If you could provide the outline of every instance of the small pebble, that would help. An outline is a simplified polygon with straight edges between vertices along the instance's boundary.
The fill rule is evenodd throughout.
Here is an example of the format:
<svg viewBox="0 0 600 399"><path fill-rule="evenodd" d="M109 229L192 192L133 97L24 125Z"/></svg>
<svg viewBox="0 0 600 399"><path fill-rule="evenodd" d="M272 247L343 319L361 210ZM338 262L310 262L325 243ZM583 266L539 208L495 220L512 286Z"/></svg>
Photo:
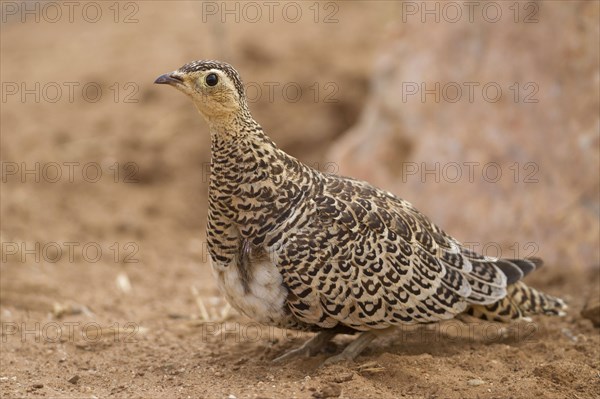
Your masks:
<svg viewBox="0 0 600 399"><path fill-rule="evenodd" d="M472 379L467 382L467 384L470 386L478 386L486 383L483 380L479 379Z"/></svg>
<svg viewBox="0 0 600 399"><path fill-rule="evenodd" d="M338 385L332 384L328 384L330 385L326 385L319 390L313 393L312 396L319 399L324 398L339 397L341 393L341 387Z"/></svg>
<svg viewBox="0 0 600 399"><path fill-rule="evenodd" d="M577 342L578 340L577 336L575 336L571 330L565 327L566 328L562 328L561 331L567 338L573 342Z"/></svg>
<svg viewBox="0 0 600 399"><path fill-rule="evenodd" d="M334 379L334 382L339 383L347 382L348 381L352 380L353 376L353 374L351 373L347 373L336 376Z"/></svg>
<svg viewBox="0 0 600 399"><path fill-rule="evenodd" d="M581 312L581 316L591 321L596 328L600 328L600 297L597 293L595 296L590 296L586 302L586 304Z"/></svg>
<svg viewBox="0 0 600 399"><path fill-rule="evenodd" d="M74 384L75 384L79 381L80 377L80 376L76 374L77 375L74 375L67 380L69 383Z"/></svg>
<svg viewBox="0 0 600 399"><path fill-rule="evenodd" d="M40 389L44 387L44 385L40 383L36 383L38 384L33 384L32 388L36 389Z"/></svg>

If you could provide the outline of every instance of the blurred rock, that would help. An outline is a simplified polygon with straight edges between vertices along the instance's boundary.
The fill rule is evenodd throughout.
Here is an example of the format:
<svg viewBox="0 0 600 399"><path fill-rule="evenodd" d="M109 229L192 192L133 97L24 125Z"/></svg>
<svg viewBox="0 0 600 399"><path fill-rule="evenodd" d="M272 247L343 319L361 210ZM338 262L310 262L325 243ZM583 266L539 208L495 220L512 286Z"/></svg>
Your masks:
<svg viewBox="0 0 600 399"><path fill-rule="evenodd" d="M593 322L594 327L600 328L600 296L597 294L592 296L587 300L586 304L581 312L581 316Z"/></svg>
<svg viewBox="0 0 600 399"><path fill-rule="evenodd" d="M387 39L374 68L370 96L358 123L341 137L328 153L327 160L339 164L339 173L365 179L408 200L456 238L491 256L519 257L540 256L549 263L567 267L598 266L599 208L599 77L598 72L599 2L578 3L574 6L559 2L538 3L537 23L517 23L507 16L495 24L482 20L423 24L418 17L397 25ZM556 35L556 26L561 26L560 34Z"/></svg>
<svg viewBox="0 0 600 399"><path fill-rule="evenodd" d="M338 397L341 395L341 391L342 391L340 386L335 384L329 384L324 386L320 389L312 394L313 397L318 398L329 398Z"/></svg>
<svg viewBox="0 0 600 399"><path fill-rule="evenodd" d="M80 376L76 374L72 376L67 380L67 381L72 384L76 384L79 381L80 377Z"/></svg>

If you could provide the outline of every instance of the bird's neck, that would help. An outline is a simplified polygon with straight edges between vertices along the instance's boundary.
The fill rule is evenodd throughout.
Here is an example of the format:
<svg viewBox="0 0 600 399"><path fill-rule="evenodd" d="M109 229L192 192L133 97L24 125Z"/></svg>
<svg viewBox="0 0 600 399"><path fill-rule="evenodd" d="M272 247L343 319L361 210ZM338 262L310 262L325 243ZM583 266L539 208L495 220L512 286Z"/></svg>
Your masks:
<svg viewBox="0 0 600 399"><path fill-rule="evenodd" d="M216 164L222 168L239 173L243 172L241 164L257 162L263 153L281 152L271 140L266 136L261 127L251 116L245 115L237 115L224 122L218 121L212 121L209 123L211 135L211 152L212 164Z"/></svg>
<svg viewBox="0 0 600 399"><path fill-rule="evenodd" d="M312 188L314 177L312 170L278 148L265 134L259 124L252 120L243 120L239 126L232 126L240 122L233 122L230 131L218 130L211 126L212 154L210 183L209 187L210 207L219 212L211 213L227 219L238 225L243 234L243 230L251 232L260 229L266 220L274 219L285 211L298 205Z"/></svg>

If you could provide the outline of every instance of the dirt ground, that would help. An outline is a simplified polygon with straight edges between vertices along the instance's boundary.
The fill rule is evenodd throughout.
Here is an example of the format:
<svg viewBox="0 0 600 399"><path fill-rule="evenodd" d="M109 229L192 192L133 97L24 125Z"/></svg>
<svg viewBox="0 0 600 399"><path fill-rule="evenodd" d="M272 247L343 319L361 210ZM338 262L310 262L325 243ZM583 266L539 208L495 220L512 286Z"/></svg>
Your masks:
<svg viewBox="0 0 600 399"><path fill-rule="evenodd" d="M65 5L59 18L50 7L22 15L23 2L3 2L0 28L2 97L0 114L2 174L0 200L2 256L0 286L1 349L0 364L0 393L2 397L53 397L308 398L331 397L356 398L600 398L600 330L579 315L587 299L600 296L600 275L595 252L585 264L553 263L526 278L529 284L565 299L570 306L566 318L535 318L533 322L510 326L503 336L496 325L453 322L416 329L400 329L378 339L355 363L318 368L326 357L341 350L352 338L340 335L324 354L274 367L269 360L302 343L309 335L261 327L228 308L215 286L208 263L205 240L209 139L206 126L183 95L151 84L156 77L198 57L224 59L235 65L249 85L261 90L250 106L255 117L284 150L321 169L328 164L325 155L334 141L355 124L369 90L373 60L381 49L379 42L398 17L399 2L378 2L366 9L359 4L319 3L317 16L313 3L300 3L303 18L295 24L275 12L273 22L268 21L265 7L260 22L249 22L251 10L240 9L240 22L222 13L223 2L151 2L97 3L102 13L97 22L90 22L93 9L78 1L71 20ZM279 89L287 85L303 89L299 99ZM276 84L271 98L265 81Z"/></svg>

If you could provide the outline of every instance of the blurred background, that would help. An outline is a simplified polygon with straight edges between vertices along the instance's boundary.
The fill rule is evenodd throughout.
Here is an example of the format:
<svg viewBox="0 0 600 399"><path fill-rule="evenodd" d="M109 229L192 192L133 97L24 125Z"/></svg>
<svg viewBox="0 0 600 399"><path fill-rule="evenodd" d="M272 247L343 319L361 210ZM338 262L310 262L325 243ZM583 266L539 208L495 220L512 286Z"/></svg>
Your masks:
<svg viewBox="0 0 600 399"><path fill-rule="evenodd" d="M253 116L283 150L322 171L361 178L405 198L459 240L488 255L510 257L540 256L547 267L531 280L575 302L575 315L598 290L600 218L600 145L599 2L414 2L410 1L302 2L207 2L193 1L57 2L2 2L0 27L2 100L0 113L2 174L0 236L2 243L0 309L3 322L68 320L93 321L104 327L133 321L146 334L133 346L108 345L93 356L69 345L24 345L22 335L3 330L3 377L11 367L17 379L3 382L6 392L86 393L115 394L128 392L120 385L142 387L129 376L130 369L141 370L151 382L162 382L162 371L153 372L151 351L161 361L189 348L201 346L195 333L171 330L183 319L193 319L226 309L210 275L205 240L210 149L209 131L187 98L172 89L153 85L154 78L195 59L219 59L233 64L244 79ZM42 388L33 388L36 366L42 375L65 374L60 383L47 376ZM236 383L203 382L194 375L196 393L215 383L220 393ZM107 365L106 374L91 376L79 369L88 363ZM73 375L81 375L88 388L65 381ZM213 348L193 349L211 359ZM596 371L598 362L578 360ZM123 361L123 350L137 366ZM116 383L114 372L125 372Z"/></svg>

